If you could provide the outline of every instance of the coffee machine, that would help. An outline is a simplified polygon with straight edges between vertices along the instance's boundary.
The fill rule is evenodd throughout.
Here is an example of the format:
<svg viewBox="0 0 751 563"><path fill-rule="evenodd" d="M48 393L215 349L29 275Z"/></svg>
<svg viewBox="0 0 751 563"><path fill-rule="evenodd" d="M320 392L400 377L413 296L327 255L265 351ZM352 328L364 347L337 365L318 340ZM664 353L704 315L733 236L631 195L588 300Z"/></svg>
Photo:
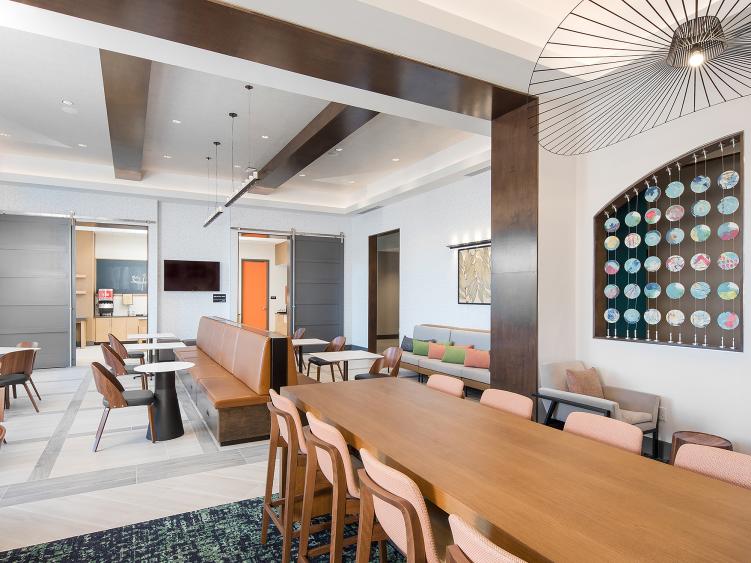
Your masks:
<svg viewBox="0 0 751 563"><path fill-rule="evenodd" d="M113 315L114 305L114 289L99 289L97 293L97 312L98 316L106 317L110 317Z"/></svg>

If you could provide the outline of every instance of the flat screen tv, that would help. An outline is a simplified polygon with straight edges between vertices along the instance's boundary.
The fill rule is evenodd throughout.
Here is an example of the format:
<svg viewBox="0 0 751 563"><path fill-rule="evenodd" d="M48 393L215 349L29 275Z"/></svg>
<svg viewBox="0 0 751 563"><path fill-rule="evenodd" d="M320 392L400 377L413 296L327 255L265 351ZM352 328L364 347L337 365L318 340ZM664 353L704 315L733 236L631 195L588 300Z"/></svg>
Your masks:
<svg viewBox="0 0 751 563"><path fill-rule="evenodd" d="M220 263L211 261L164 260L164 291L220 291Z"/></svg>

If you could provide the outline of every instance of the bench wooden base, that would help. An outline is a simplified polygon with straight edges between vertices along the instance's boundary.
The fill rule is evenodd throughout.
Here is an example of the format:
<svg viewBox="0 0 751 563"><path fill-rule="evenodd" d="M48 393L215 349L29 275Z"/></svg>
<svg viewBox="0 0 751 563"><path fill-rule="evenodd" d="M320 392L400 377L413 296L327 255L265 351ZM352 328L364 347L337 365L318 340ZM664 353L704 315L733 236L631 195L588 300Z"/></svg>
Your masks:
<svg viewBox="0 0 751 563"><path fill-rule="evenodd" d="M443 372L438 371L434 369L424 368L402 361L400 367L406 370L413 371L421 375L429 376L436 373L460 379L464 382L465 386L473 388L482 391L490 388L490 385L475 380L462 377Z"/></svg>

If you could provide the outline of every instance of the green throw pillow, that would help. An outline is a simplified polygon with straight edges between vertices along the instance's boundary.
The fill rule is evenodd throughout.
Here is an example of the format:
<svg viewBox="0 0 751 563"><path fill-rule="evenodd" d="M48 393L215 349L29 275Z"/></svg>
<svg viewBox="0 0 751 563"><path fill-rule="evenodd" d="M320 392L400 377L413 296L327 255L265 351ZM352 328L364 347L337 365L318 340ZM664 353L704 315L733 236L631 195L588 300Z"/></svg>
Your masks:
<svg viewBox="0 0 751 563"><path fill-rule="evenodd" d="M452 346L447 346L441 361L443 362L463 365L465 360L466 352L466 348L460 348Z"/></svg>
<svg viewBox="0 0 751 563"><path fill-rule="evenodd" d="M415 355L426 356L428 355L429 344L428 341L419 340L417 339L413 339L413 346L412 351Z"/></svg>

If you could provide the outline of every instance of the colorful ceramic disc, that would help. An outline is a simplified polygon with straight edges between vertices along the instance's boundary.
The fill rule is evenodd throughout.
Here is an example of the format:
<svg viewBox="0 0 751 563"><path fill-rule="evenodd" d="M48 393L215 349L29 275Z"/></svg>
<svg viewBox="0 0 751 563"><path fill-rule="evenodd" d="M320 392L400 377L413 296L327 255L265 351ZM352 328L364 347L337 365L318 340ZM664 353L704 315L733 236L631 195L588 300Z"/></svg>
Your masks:
<svg viewBox="0 0 751 563"><path fill-rule="evenodd" d="M635 248L641 244L641 236L637 233L630 233L625 237L624 242L625 246L631 249Z"/></svg>
<svg viewBox="0 0 751 563"><path fill-rule="evenodd" d="M636 284L632 283L625 286L624 291L624 295L629 299L634 299L638 298L641 293L641 288Z"/></svg>
<svg viewBox="0 0 751 563"><path fill-rule="evenodd" d="M717 234L720 239L725 241L734 239L738 236L739 232L739 226L734 222L727 222L720 225L717 230Z"/></svg>
<svg viewBox="0 0 751 563"><path fill-rule="evenodd" d="M644 192L644 200L650 203L655 202L659 198L661 194L661 189L657 186L649 186Z"/></svg>
<svg viewBox="0 0 751 563"><path fill-rule="evenodd" d="M731 251L727 251L720 254L717 262L720 269L728 271L728 270L732 270L738 266L739 262L739 257L736 253Z"/></svg>
<svg viewBox="0 0 751 563"><path fill-rule="evenodd" d="M685 187L683 183L679 181L674 181L669 183L665 191L666 195L670 198L676 198L683 194Z"/></svg>
<svg viewBox="0 0 751 563"><path fill-rule="evenodd" d="M724 300L732 300L737 298L740 290L738 285L732 282L724 282L719 285L717 289L717 293L720 298Z"/></svg>
<svg viewBox="0 0 751 563"><path fill-rule="evenodd" d="M651 230L653 231L649 231L645 234L644 241L647 246L653 247L657 245L660 241L662 237L660 232L655 230Z"/></svg>
<svg viewBox="0 0 751 563"><path fill-rule="evenodd" d="M730 312L723 312L717 317L717 322L720 327L725 330L733 330L738 327L740 321L739 317L736 313Z"/></svg>
<svg viewBox="0 0 751 563"><path fill-rule="evenodd" d="M624 268L628 273L633 274L637 273L641 267L641 263L638 259L634 258L629 258L624 265Z"/></svg>
<svg viewBox="0 0 751 563"><path fill-rule="evenodd" d="M729 170L724 172L718 177L717 182L719 186L723 189L731 189L735 187L738 183L739 179L739 174L733 170Z"/></svg>
<svg viewBox="0 0 751 563"><path fill-rule="evenodd" d="M711 317L706 311L700 310L692 313L690 317L690 321L693 326L697 328L704 328L708 326L711 322Z"/></svg>
<svg viewBox="0 0 751 563"><path fill-rule="evenodd" d="M666 211L665 215L668 220L672 222L675 221L679 221L684 216L685 210L683 206L679 205L671 205Z"/></svg>
<svg viewBox="0 0 751 563"><path fill-rule="evenodd" d="M649 309L644 312L644 319L647 324L651 325L655 325L659 323L661 319L661 313L656 309Z"/></svg>
<svg viewBox="0 0 751 563"><path fill-rule="evenodd" d="M617 218L613 217L607 219L604 224L605 230L609 233L613 233L617 231L620 227L620 222Z"/></svg>
<svg viewBox="0 0 751 563"><path fill-rule="evenodd" d="M618 237L611 235L606 238L604 242L604 247L609 251L613 251L617 249L620 245L620 240Z"/></svg>
<svg viewBox="0 0 751 563"><path fill-rule="evenodd" d="M706 200L702 199L695 202L692 206L691 212L694 217L703 217L709 214L711 210L711 204Z"/></svg>
<svg viewBox="0 0 751 563"><path fill-rule="evenodd" d="M620 290L618 286L614 284L608 284L604 289L604 294L607 299L613 299L617 298L620 293Z"/></svg>
<svg viewBox="0 0 751 563"><path fill-rule="evenodd" d="M651 282L646 284L644 288L644 293L646 297L650 299L654 299L658 297L661 293L661 285L655 282Z"/></svg>
<svg viewBox="0 0 751 563"><path fill-rule="evenodd" d="M611 324L615 323L620 319L620 314L618 310L614 308L609 308L604 312L604 317L607 322Z"/></svg>
<svg viewBox="0 0 751 563"><path fill-rule="evenodd" d="M644 265L645 269L649 272L654 272L658 271L661 267L662 263L660 258L656 256L650 256L645 260Z"/></svg>
<svg viewBox="0 0 751 563"><path fill-rule="evenodd" d="M704 224L699 225L695 225L690 232L690 236L693 241L698 242L704 242L710 238L711 234L711 228Z"/></svg>
<svg viewBox="0 0 751 563"><path fill-rule="evenodd" d="M620 269L620 265L618 261L614 260L610 260L605 263L604 268L606 274L610 275L614 275L618 273Z"/></svg>
<svg viewBox="0 0 751 563"><path fill-rule="evenodd" d="M707 176L700 175L695 177L692 181L690 186L692 191L695 193L701 193L705 192L710 188L711 182Z"/></svg>
<svg viewBox="0 0 751 563"><path fill-rule="evenodd" d="M711 263L711 258L708 254L702 253L697 253L691 258L690 263L692 268L697 271L705 271L710 267Z"/></svg>
<svg viewBox="0 0 751 563"><path fill-rule="evenodd" d="M683 312L679 310L670 310L666 316L666 321L672 326L679 326L683 324L685 320L685 316Z"/></svg>
<svg viewBox="0 0 751 563"><path fill-rule="evenodd" d="M683 230L679 228L671 228L666 234L666 240L669 244L674 245L679 244L684 240L685 234Z"/></svg>
<svg viewBox="0 0 751 563"><path fill-rule="evenodd" d="M628 227L636 227L641 221L641 215L637 211L633 211L628 213L625 218L625 222Z"/></svg>
<svg viewBox="0 0 751 563"><path fill-rule="evenodd" d="M657 208L651 208L645 212L644 218L646 223L651 224L656 224L660 219L662 215L661 211Z"/></svg>
<svg viewBox="0 0 751 563"><path fill-rule="evenodd" d="M705 282L695 282L690 288L690 293L695 299L702 300L707 298L711 292L711 288L709 284Z"/></svg>
<svg viewBox="0 0 751 563"><path fill-rule="evenodd" d="M679 272L684 268L685 264L685 260L682 256L674 255L669 257L666 261L666 267L669 271L674 272Z"/></svg>
<svg viewBox="0 0 751 563"><path fill-rule="evenodd" d="M674 282L669 284L666 288L666 293L669 298L674 299L678 299L682 298L685 293L685 288L682 284L677 282Z"/></svg>
<svg viewBox="0 0 751 563"><path fill-rule="evenodd" d="M632 309L627 309L624 313L624 319L628 324L633 325L637 324L640 318L640 313L636 309L630 308Z"/></svg>
<svg viewBox="0 0 751 563"><path fill-rule="evenodd" d="M717 207L718 212L724 215L732 214L739 209L739 200L734 196L727 196L722 198L718 204Z"/></svg>

